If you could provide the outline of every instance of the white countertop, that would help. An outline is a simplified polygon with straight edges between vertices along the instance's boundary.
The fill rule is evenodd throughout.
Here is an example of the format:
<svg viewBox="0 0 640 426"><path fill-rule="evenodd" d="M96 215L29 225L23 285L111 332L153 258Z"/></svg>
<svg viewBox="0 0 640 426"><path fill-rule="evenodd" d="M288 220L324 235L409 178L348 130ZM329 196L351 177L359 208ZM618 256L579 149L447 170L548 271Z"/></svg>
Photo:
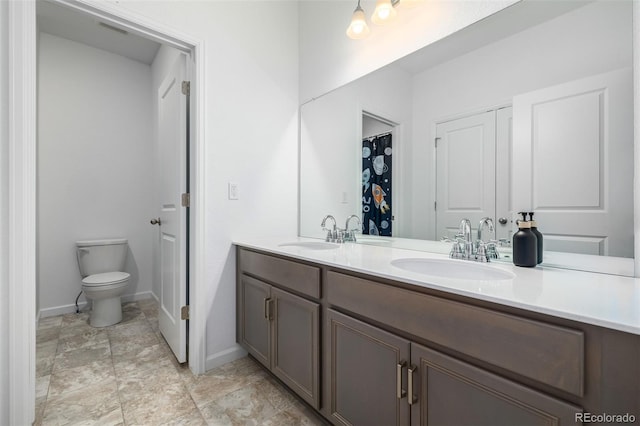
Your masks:
<svg viewBox="0 0 640 426"><path fill-rule="evenodd" d="M335 249L317 250L292 246L280 246L285 243L322 241L317 239L295 237L291 238L246 238L234 241L236 245L366 274L487 301L640 335L640 279L628 277L540 266L533 268L522 268L506 262L493 262L485 265L490 268L497 268L513 272L516 277L512 279L493 281L483 281L431 276L398 268L389 263L394 259L413 258L448 259L446 254L417 251L393 247L393 244L371 244L345 243Z"/></svg>

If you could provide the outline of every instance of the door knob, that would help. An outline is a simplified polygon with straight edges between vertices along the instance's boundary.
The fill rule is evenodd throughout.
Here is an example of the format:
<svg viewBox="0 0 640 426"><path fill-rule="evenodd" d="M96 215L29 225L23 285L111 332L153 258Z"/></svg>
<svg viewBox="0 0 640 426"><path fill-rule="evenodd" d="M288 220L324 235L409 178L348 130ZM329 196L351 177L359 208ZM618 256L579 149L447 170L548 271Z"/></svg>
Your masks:
<svg viewBox="0 0 640 426"><path fill-rule="evenodd" d="M504 217L502 217L498 219L498 222L502 225L506 225L508 221L508 219Z"/></svg>
<svg viewBox="0 0 640 426"><path fill-rule="evenodd" d="M150 220L150 224L155 225L161 225L161 219L159 218L154 218Z"/></svg>

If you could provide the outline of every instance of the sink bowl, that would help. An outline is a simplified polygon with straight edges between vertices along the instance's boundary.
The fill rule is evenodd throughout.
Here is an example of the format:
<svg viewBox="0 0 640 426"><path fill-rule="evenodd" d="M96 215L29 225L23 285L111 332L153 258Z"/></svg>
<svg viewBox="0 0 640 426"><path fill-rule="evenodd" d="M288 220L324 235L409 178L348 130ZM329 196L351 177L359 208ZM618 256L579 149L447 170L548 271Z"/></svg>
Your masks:
<svg viewBox="0 0 640 426"><path fill-rule="evenodd" d="M404 270L432 276L470 280L509 280L516 277L512 272L477 263L471 261L440 259L412 258L404 258L391 261L391 265Z"/></svg>
<svg viewBox="0 0 640 426"><path fill-rule="evenodd" d="M310 241L306 242L292 242L279 244L279 247L291 247L304 249L315 250L329 250L337 248L341 246L339 244L321 241Z"/></svg>

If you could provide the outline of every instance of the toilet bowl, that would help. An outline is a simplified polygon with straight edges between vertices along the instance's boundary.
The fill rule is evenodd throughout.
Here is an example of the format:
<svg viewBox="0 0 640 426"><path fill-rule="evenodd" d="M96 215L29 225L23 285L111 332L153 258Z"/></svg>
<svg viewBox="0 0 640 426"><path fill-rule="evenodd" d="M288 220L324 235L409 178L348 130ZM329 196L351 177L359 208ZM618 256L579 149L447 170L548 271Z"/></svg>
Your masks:
<svg viewBox="0 0 640 426"><path fill-rule="evenodd" d="M90 315L90 325L94 327L106 327L122 321L122 310L120 296L125 292L129 282L130 274L124 271L128 244L126 239L106 239L104 240L89 240L76 242L78 263L82 279L82 289L87 299L92 301L92 309Z"/></svg>

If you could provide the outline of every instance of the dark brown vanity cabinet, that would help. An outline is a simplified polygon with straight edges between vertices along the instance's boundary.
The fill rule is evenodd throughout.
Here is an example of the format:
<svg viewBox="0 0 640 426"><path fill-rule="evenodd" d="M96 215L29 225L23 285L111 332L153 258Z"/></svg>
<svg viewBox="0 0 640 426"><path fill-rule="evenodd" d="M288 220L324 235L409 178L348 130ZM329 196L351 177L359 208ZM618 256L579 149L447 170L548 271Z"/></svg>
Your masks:
<svg viewBox="0 0 640 426"><path fill-rule="evenodd" d="M238 326L237 331L239 343L256 359L269 369L302 398L315 408L319 408L319 326L320 304L284 290L248 274L253 273L260 277L260 271L252 270L251 263L240 263L241 267L248 267L238 276ZM272 260L281 261L281 259L271 258L254 253L245 252L244 258L269 262ZM285 274L290 273L285 269L279 270ZM288 281L287 287L295 283Z"/></svg>
<svg viewBox="0 0 640 426"><path fill-rule="evenodd" d="M328 310L325 330L328 334L330 341L328 346L330 397L329 409L332 423L344 425L385 425L389 426L409 424L409 406L406 402L407 379L406 370L410 355L410 342L404 339L332 310Z"/></svg>
<svg viewBox="0 0 640 426"><path fill-rule="evenodd" d="M344 425L411 425L492 426L574 424L575 416L581 409L431 349L330 309L326 318L330 336L330 407L331 419L334 423Z"/></svg>
<svg viewBox="0 0 640 426"><path fill-rule="evenodd" d="M237 339L244 348L333 424L362 426L425 425L477 426L524 425L575 425L591 415L606 414L640 416L640 336L615 330L368 275L238 247L238 298Z"/></svg>

